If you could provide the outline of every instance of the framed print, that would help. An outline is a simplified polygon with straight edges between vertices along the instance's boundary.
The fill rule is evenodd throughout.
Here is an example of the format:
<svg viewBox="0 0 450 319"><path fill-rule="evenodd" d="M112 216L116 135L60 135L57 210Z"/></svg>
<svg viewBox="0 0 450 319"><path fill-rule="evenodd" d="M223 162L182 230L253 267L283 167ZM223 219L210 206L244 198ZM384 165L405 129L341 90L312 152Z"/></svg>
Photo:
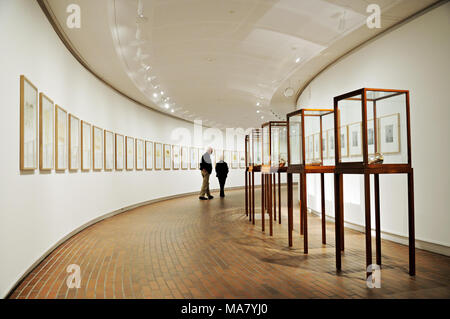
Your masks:
<svg viewBox="0 0 450 319"><path fill-rule="evenodd" d="M327 158L333 159L335 156L335 138L334 129L329 129L331 130L327 130L326 134L327 138Z"/></svg>
<svg viewBox="0 0 450 319"><path fill-rule="evenodd" d="M114 168L114 138L114 133L110 131L106 130L104 130L104 170L107 171L112 171Z"/></svg>
<svg viewBox="0 0 450 319"><path fill-rule="evenodd" d="M240 168L244 168L246 167L245 158L245 152L243 151L241 151L239 157L239 163Z"/></svg>
<svg viewBox="0 0 450 319"><path fill-rule="evenodd" d="M54 155L53 157L54 145L54 105L52 100L47 97L44 93L40 93L39 96L39 153L39 166L40 170L53 170L53 163Z"/></svg>
<svg viewBox="0 0 450 319"><path fill-rule="evenodd" d="M357 122L357 123L350 124L348 125L349 145L349 156L361 156L362 154L362 126L361 122Z"/></svg>
<svg viewBox="0 0 450 319"><path fill-rule="evenodd" d="M55 104L55 170L59 171L63 171L67 169L67 153L68 147L67 143L68 127L68 119L67 112L59 106Z"/></svg>
<svg viewBox="0 0 450 319"><path fill-rule="evenodd" d="M328 155L327 142L327 137L325 132L325 136L322 136L322 157L323 159L327 159L328 158L327 153Z"/></svg>
<svg viewBox="0 0 450 319"><path fill-rule="evenodd" d="M198 169L198 152L197 148L193 147L191 147L190 150L190 169Z"/></svg>
<svg viewBox="0 0 450 319"><path fill-rule="evenodd" d="M37 167L37 159L38 127L38 90L23 74L20 77L20 170L35 170Z"/></svg>
<svg viewBox="0 0 450 319"><path fill-rule="evenodd" d="M115 166L116 170L120 171L124 169L124 136L120 134L115 134Z"/></svg>
<svg viewBox="0 0 450 319"><path fill-rule="evenodd" d="M370 155L375 154L375 142L374 121L375 120L371 119L367 121L367 135L368 153Z"/></svg>
<svg viewBox="0 0 450 319"><path fill-rule="evenodd" d="M198 164L199 166L202 160L203 154L205 153L202 148L198 148Z"/></svg>
<svg viewBox="0 0 450 319"><path fill-rule="evenodd" d="M153 159L154 161L153 154L153 142L147 141L145 143L145 155L146 153L145 160L145 169L148 170L152 170L153 168Z"/></svg>
<svg viewBox="0 0 450 319"><path fill-rule="evenodd" d="M399 113L385 116L379 118L379 128L380 152L384 154L391 154L400 152L400 118Z"/></svg>
<svg viewBox="0 0 450 319"><path fill-rule="evenodd" d="M174 170L178 170L180 167L180 147L175 145L174 144L172 149L173 155L173 168Z"/></svg>
<svg viewBox="0 0 450 319"><path fill-rule="evenodd" d="M345 126L340 128L340 152L342 158L348 157L349 155L349 147L348 130L348 126Z"/></svg>
<svg viewBox="0 0 450 319"><path fill-rule="evenodd" d="M135 139L136 143L136 170L143 170L144 168L144 155L145 157L144 149L145 145L143 140L139 139Z"/></svg>
<svg viewBox="0 0 450 319"><path fill-rule="evenodd" d="M80 137L80 121L77 117L72 114L69 114L69 170L73 171L77 171L80 167L79 163Z"/></svg>
<svg viewBox="0 0 450 319"><path fill-rule="evenodd" d="M162 144L160 143L155 143L155 152L154 150L155 156L155 170L161 170L163 165L163 151Z"/></svg>
<svg viewBox="0 0 450 319"><path fill-rule="evenodd" d="M232 166L232 160L231 151L225 150L224 151L224 161L227 162L228 165Z"/></svg>
<svg viewBox="0 0 450 319"><path fill-rule="evenodd" d="M81 123L81 170L84 171L89 171L91 168L91 146L92 148L91 137L92 132L91 128L91 124L82 120Z"/></svg>
<svg viewBox="0 0 450 319"><path fill-rule="evenodd" d="M223 159L224 160L225 160L224 155L224 151L220 149L216 149L218 150L215 150L215 155L218 162L222 157ZM230 165L231 165L231 163L227 163Z"/></svg>
<svg viewBox="0 0 450 319"><path fill-rule="evenodd" d="M233 151L232 154L232 168L238 168L239 164L238 152L237 151Z"/></svg>
<svg viewBox="0 0 450 319"><path fill-rule="evenodd" d="M313 135L314 147L314 153L313 155L315 160L320 160L321 155L320 154L320 135L321 134L317 133Z"/></svg>
<svg viewBox="0 0 450 319"><path fill-rule="evenodd" d="M132 137L127 136L125 142L125 146L126 154L125 152L126 162L126 170L133 170L134 168L134 138Z"/></svg>
<svg viewBox="0 0 450 319"><path fill-rule="evenodd" d="M182 147L181 150L181 167L183 170L187 170L189 167L189 158L188 147Z"/></svg>
<svg viewBox="0 0 450 319"><path fill-rule="evenodd" d="M307 143L308 141L307 147L308 145L307 152L307 156L306 160L310 162L314 159L314 140L312 135L311 135L307 137Z"/></svg>
<svg viewBox="0 0 450 319"><path fill-rule="evenodd" d="M171 145L167 144L164 144L164 169L166 170L170 170L172 165L171 161L172 161L171 149Z"/></svg>
<svg viewBox="0 0 450 319"><path fill-rule="evenodd" d="M93 126L93 170L95 171L99 171L103 169L103 160L104 162L103 155L103 129L99 128L100 127Z"/></svg>

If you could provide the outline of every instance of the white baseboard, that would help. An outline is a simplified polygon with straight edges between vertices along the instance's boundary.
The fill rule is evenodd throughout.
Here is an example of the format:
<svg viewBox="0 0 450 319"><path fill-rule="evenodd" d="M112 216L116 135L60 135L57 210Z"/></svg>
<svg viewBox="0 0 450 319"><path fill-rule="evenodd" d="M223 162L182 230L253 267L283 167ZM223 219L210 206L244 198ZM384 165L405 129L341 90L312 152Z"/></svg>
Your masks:
<svg viewBox="0 0 450 319"><path fill-rule="evenodd" d="M448 246L416 239L415 244L416 248L447 256L450 256L450 247ZM387 240L404 245L408 246L408 237L404 236L383 231L381 231L381 238ZM365 231L365 227L361 225L349 222L344 221L344 227L345 227L364 233ZM308 209L309 212L320 217L321 217L321 213L318 212L309 208ZM326 220L333 222L335 221L334 217L326 215ZM372 229L372 236L375 237L375 229Z"/></svg>

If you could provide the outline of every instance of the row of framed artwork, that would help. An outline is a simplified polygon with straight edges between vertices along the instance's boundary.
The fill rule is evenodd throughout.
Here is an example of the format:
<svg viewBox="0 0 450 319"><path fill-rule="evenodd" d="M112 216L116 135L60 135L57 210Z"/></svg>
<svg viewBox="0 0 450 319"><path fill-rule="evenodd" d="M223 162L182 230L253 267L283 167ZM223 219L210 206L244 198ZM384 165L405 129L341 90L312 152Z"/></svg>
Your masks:
<svg viewBox="0 0 450 319"><path fill-rule="evenodd" d="M198 169L201 156L203 155L201 148L166 144L146 140L120 134L98 127L78 118L53 102L48 96L38 90L25 76L21 75L20 80L20 170L36 170L39 162L39 170L46 171L54 170L87 171L100 171L125 170ZM245 158L243 152L223 150L216 150L217 154L214 159L222 155L232 168L245 168Z"/></svg>
<svg viewBox="0 0 450 319"><path fill-rule="evenodd" d="M368 139L369 155L375 154L375 143L377 144L377 150L383 154L395 154L400 153L400 118L399 113L395 113L377 118L377 139L375 142L374 126L373 119L368 120ZM341 137L340 141L341 149L340 153L342 158L362 156L362 122L356 122L341 127L340 131ZM316 133L306 137L305 154L306 161L320 160L320 133ZM335 157L335 148L334 129L330 129L323 132L322 143L323 159L331 159Z"/></svg>

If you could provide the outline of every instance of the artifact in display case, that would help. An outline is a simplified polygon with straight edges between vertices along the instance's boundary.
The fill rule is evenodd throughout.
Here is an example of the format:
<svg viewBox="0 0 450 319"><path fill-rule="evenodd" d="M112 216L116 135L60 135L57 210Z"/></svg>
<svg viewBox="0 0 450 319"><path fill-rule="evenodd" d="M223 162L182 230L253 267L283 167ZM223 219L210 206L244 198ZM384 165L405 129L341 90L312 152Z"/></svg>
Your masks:
<svg viewBox="0 0 450 319"><path fill-rule="evenodd" d="M262 164L262 138L261 129L253 129L250 135L249 142L250 152L250 156L249 167L251 167L252 171L256 171L260 169Z"/></svg>
<svg viewBox="0 0 450 319"><path fill-rule="evenodd" d="M335 179L335 212L336 220L335 224L336 232L336 269L341 270L341 252L344 248L344 237L343 218L344 214L343 195L343 174L364 174L366 256L366 266L372 265L371 225L370 174L374 175L376 251L376 263L381 266L380 193L379 174L406 174L408 182L408 218L409 240L409 275L415 275L415 247L413 171L411 163L410 115L409 90L380 89L364 88L338 96L334 98L335 122L335 134L339 136L342 130L346 128L348 136L348 154L340 144L342 140L335 138L335 142L338 146L335 151L336 160Z"/></svg>
<svg viewBox="0 0 450 319"><path fill-rule="evenodd" d="M287 135L287 121L273 121L262 124L262 138L263 170L266 172L286 171L288 164Z"/></svg>
<svg viewBox="0 0 450 319"><path fill-rule="evenodd" d="M325 204L324 173L334 173L334 151L335 147L334 132L334 110L322 108L304 108L287 114L288 136L288 159L289 163L287 180L288 182L288 236L289 246L292 246L293 214L293 198L292 194L293 190L292 173L300 174L300 234L303 234L304 248L304 253L308 252L307 204L307 195L306 174L311 173L321 173L320 177L322 226L322 244L326 244Z"/></svg>

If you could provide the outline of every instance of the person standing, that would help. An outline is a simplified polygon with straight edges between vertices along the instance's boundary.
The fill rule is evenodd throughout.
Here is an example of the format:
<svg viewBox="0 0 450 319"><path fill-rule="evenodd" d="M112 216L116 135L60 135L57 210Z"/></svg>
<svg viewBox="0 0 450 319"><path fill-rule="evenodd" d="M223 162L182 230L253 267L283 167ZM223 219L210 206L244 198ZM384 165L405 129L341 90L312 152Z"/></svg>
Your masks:
<svg viewBox="0 0 450 319"><path fill-rule="evenodd" d="M220 160L216 163L215 169L217 178L218 178L220 187L220 197L225 197L224 190L224 188L228 172L229 172L228 164L223 160L223 156L220 156Z"/></svg>
<svg viewBox="0 0 450 319"><path fill-rule="evenodd" d="M213 151L211 147L208 147L207 151L204 153L201 159L200 168L202 176L203 179L199 198L200 200L204 200L213 199L214 197L210 194L209 183L209 178L212 172L212 164L210 155L214 152ZM207 195L207 197L204 196Z"/></svg>

